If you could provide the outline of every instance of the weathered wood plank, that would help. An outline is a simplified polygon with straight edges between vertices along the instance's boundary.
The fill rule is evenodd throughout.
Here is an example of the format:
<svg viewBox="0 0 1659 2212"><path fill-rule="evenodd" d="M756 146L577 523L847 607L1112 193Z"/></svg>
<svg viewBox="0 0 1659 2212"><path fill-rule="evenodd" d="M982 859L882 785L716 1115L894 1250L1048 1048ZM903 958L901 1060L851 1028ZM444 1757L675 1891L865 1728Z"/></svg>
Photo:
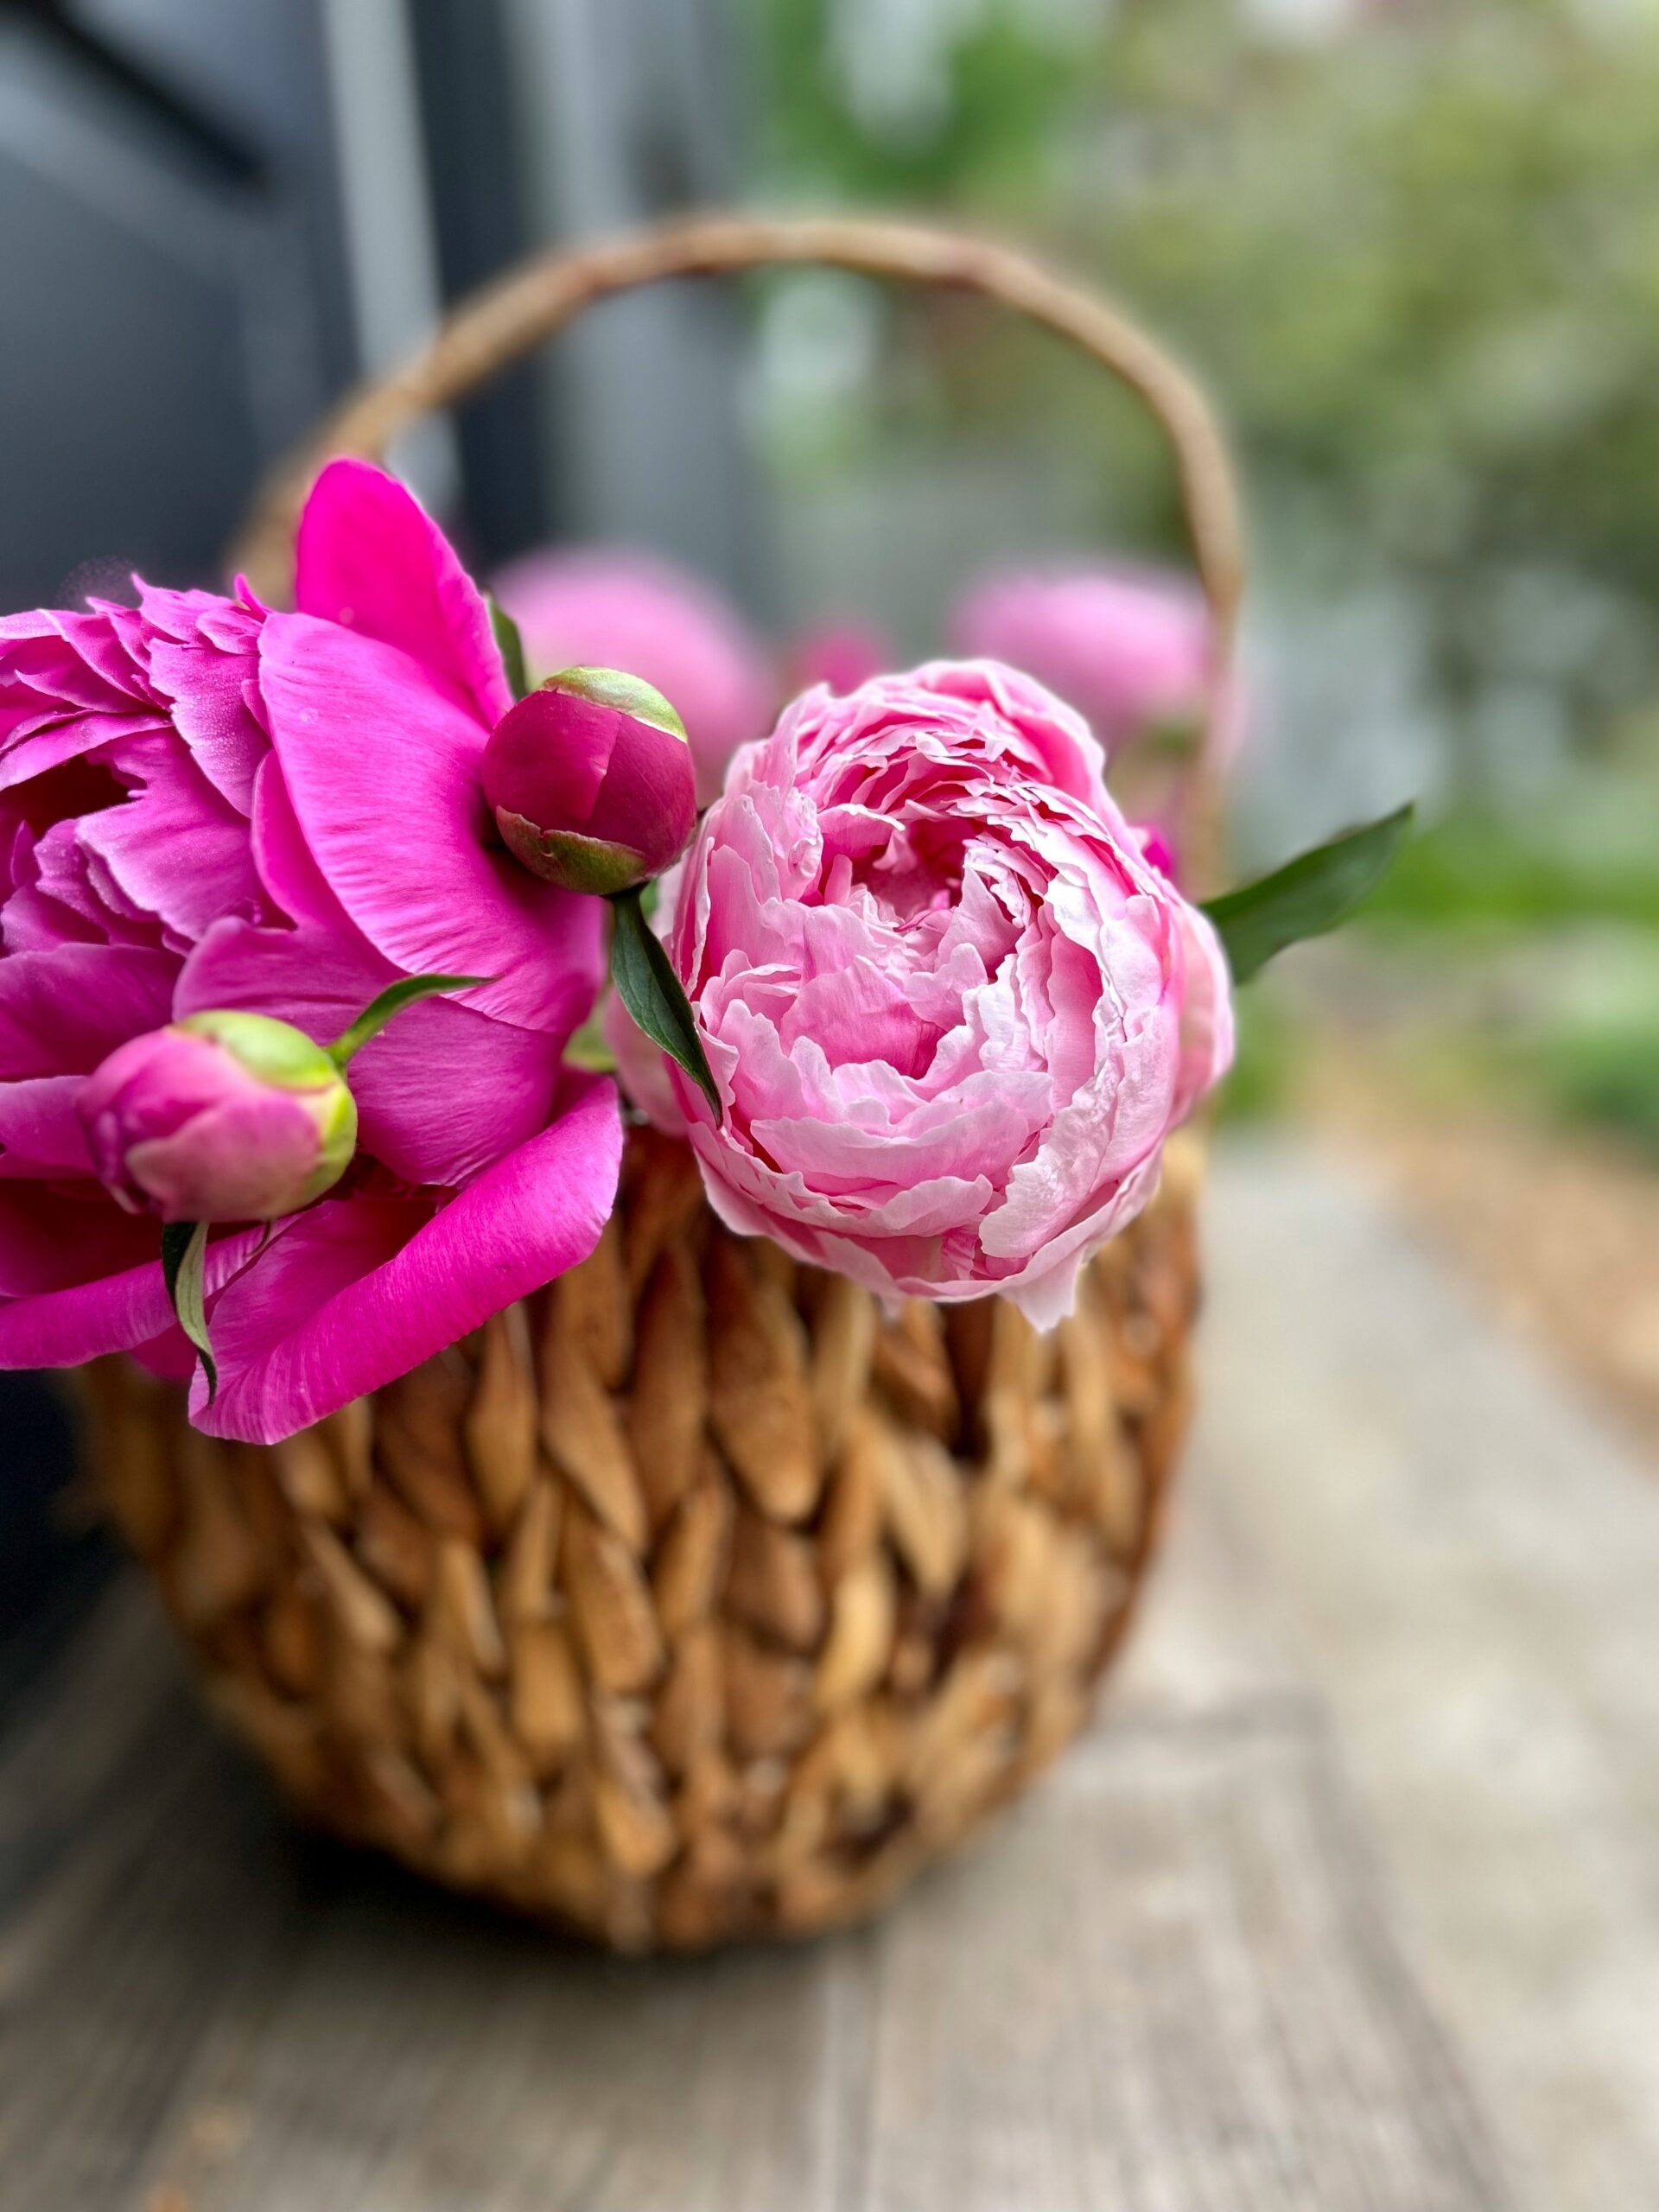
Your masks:
<svg viewBox="0 0 1659 2212"><path fill-rule="evenodd" d="M133 1580L109 1594L63 1676L22 1720L0 1763L0 2202L92 2209L139 2202L134 2181L217 2011L249 1977L264 1980L282 1958L281 1932L295 1905L280 1829L264 1785L207 1730L150 1598Z"/></svg>
<svg viewBox="0 0 1659 2212"><path fill-rule="evenodd" d="M1482 2212L1507 2202L1455 2061L1395 1949L1318 1714L1303 1703L1220 1708L1199 1720L1123 1724L1095 1738L984 1853L944 1872L890 1922L881 1939L881 2005L872 2063L871 2212L1152 2212L1256 2206L1289 2212Z"/></svg>
<svg viewBox="0 0 1659 2212"><path fill-rule="evenodd" d="M157 2171L185 2170L201 2113L229 2114L235 2139L232 2152L193 2177L191 2212L307 2212L347 2204L364 2212L518 2212L565 2204L590 2212L772 2212L834 2203L839 2158L837 2041L847 1985L861 1980L868 1948L856 1938L810 1950L750 1951L699 1962L616 1962L556 1944L533 1929L446 1904L397 1877L354 1884L317 1930L301 1967L248 2041L242 2023L222 2024L178 2119L176 2145Z"/></svg>
<svg viewBox="0 0 1659 2212"><path fill-rule="evenodd" d="M1529 2212L1649 2212L1659 2201L1659 1486L1649 1465L1364 1185L1353 1163L1277 1139L1224 1153L1209 1197L1211 1319L1200 1351L1205 1402L1192 1468L1196 1502L1218 1522L1231 1575L1290 1675L1313 1683L1326 1703L1399 1902L1410 1953L1464 2050ZM1162 1625L1153 1618L1142 1656L1152 1661Z"/></svg>
<svg viewBox="0 0 1659 2212"><path fill-rule="evenodd" d="M1460 2212L1500 2202L1452 2063L1395 1956L1319 1723L1304 1700L1223 1705L1205 1718L1131 1721L1092 1740L978 1853L925 1885L877 1930L815 1947L664 1966L609 1962L439 1897L376 1863L286 1838L251 1778L179 1695L170 1657L122 1597L66 1700L82 1723L122 1674L141 1725L101 1771L84 1755L73 1789L36 1797L63 1844L6 1924L0 2181L78 2210L188 2202L193 2212L486 2212L568 2203L607 2212L1011 2207L1261 2207ZM71 1797L87 1825L67 1841L60 1826Z"/></svg>

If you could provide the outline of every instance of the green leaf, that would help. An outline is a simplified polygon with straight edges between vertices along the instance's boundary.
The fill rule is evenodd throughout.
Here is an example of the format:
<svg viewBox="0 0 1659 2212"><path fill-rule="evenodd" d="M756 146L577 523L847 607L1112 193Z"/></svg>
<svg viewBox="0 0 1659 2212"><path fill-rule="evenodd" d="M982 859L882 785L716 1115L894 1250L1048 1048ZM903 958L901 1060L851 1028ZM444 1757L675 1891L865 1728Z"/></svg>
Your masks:
<svg viewBox="0 0 1659 2212"><path fill-rule="evenodd" d="M354 1054L375 1036L403 1009L425 997L474 987L493 980L489 977L432 974L405 978L378 995L340 1037L325 1049L338 1068L343 1071Z"/></svg>
<svg viewBox="0 0 1659 2212"><path fill-rule="evenodd" d="M211 1347L205 1311L205 1260L209 1224L201 1222L167 1224L162 1229L162 1255L166 1290L179 1325L200 1354L207 1384L210 1405L217 1391L217 1370Z"/></svg>
<svg viewBox="0 0 1659 2212"><path fill-rule="evenodd" d="M1334 929L1373 888L1386 872L1411 823L1414 809L1409 804L1385 817L1351 831L1301 855L1264 878L1204 903L1203 908L1222 939L1235 983L1243 985L1286 946Z"/></svg>
<svg viewBox="0 0 1659 2212"><path fill-rule="evenodd" d="M515 702L524 699L530 688L524 650L518 626L492 594L486 596L493 637L502 658L508 684Z"/></svg>
<svg viewBox="0 0 1659 2212"><path fill-rule="evenodd" d="M610 901L614 917L611 950L612 974L619 995L639 1029L662 1048L699 1084L710 1102L717 1123L721 1118L721 1099L699 1038L691 1007L664 950L646 921L638 888L616 894Z"/></svg>

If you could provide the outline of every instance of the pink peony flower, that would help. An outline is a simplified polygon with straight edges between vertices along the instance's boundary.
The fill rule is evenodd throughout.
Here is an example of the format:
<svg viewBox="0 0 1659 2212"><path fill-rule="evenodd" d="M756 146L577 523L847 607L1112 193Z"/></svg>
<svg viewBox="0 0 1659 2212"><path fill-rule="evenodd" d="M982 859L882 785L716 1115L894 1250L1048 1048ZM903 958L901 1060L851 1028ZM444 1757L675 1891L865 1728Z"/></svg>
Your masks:
<svg viewBox="0 0 1659 2212"><path fill-rule="evenodd" d="M663 695L629 673L604 668L575 667L552 677L513 707L497 725L485 748L481 772L485 796L505 843L531 873L574 890L609 896L659 874L685 849L696 823L694 769L684 728Z"/></svg>
<svg viewBox="0 0 1659 2212"><path fill-rule="evenodd" d="M1028 671L1083 713L1110 759L1125 747L1163 729L1203 729L1210 688L1210 620L1201 592L1185 578L1131 566L1105 566L1003 574L983 578L960 602L952 622L953 643L963 653L1004 660ZM1222 718L1222 750L1230 756L1242 734L1242 716L1235 696Z"/></svg>
<svg viewBox="0 0 1659 2212"><path fill-rule="evenodd" d="M696 765L698 805L705 805L718 792L727 762L738 745L765 734L775 708L779 686L767 654L733 608L704 583L655 557L625 550L538 551L511 565L495 580L496 595L520 627L533 680L572 665L601 665L631 671L664 694L684 723Z"/></svg>
<svg viewBox="0 0 1659 2212"><path fill-rule="evenodd" d="M837 693L846 693L893 666L893 657L885 636L870 626L850 622L809 629L791 640L788 656L791 690L799 691L821 683Z"/></svg>
<svg viewBox="0 0 1659 2212"><path fill-rule="evenodd" d="M611 1016L626 1085L661 1120L665 1078L721 1219L882 1292L957 1301L1000 1291L1046 1326L1069 1311L1079 1264L1143 1206L1157 1184L1163 1140L1225 1069L1232 1051L1230 988L1223 952L1207 921L1148 860L1103 785L1101 750L1077 715L1030 678L993 663L939 664L869 683L844 700L817 690L787 709L771 738L740 753L686 859L664 880L656 924L690 995L723 1105L720 1124L696 1085Z"/></svg>
<svg viewBox="0 0 1659 2212"><path fill-rule="evenodd" d="M158 1260L160 1224L124 1213L98 1182L76 1107L85 1078L128 1039L208 1008L245 1008L328 1039L401 976L436 972L487 976L489 983L407 1011L352 1063L361 1141L353 1167L330 1194L275 1227L217 1236L207 1249L206 1284L221 1388L211 1409L197 1376L192 1414L204 1429L261 1441L290 1433L410 1368L586 1255L610 1211L620 1159L620 1128L612 1086L563 1070L563 1045L589 1009L602 971L602 906L535 880L496 842L479 777L486 739L511 702L483 602L442 536L401 486L363 463L338 462L319 478L299 533L296 613L269 613L249 598L143 589L140 604L0 620L0 1365L52 1365L130 1349L163 1372L188 1373L190 1350L172 1320Z"/></svg>
<svg viewBox="0 0 1659 2212"><path fill-rule="evenodd" d="M152 1211L166 1223L267 1221L299 1211L340 1180L355 1151L358 1111L346 1082L322 1049L291 1026L254 1013L198 1014L120 1045L81 1085L75 1103L93 1173L127 1211Z"/></svg>

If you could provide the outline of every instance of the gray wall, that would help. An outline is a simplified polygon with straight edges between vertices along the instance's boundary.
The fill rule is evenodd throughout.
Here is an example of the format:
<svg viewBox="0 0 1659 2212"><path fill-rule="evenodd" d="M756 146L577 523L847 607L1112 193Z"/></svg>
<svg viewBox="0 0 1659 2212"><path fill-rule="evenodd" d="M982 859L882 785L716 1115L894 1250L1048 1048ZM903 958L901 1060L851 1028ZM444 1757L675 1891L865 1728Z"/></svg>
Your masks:
<svg viewBox="0 0 1659 2212"><path fill-rule="evenodd" d="M208 575L257 469L307 424L350 369L352 353L321 43L309 0L101 0L74 10L0 10L0 605L13 607L59 597L75 584L133 563L164 578Z"/></svg>

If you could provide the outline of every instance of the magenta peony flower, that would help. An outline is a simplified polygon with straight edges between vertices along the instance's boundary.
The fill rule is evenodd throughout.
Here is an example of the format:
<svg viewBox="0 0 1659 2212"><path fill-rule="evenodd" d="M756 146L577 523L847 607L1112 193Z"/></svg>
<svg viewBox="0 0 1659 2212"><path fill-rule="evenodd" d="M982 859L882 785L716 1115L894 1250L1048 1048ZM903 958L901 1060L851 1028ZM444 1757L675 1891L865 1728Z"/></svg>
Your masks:
<svg viewBox="0 0 1659 2212"><path fill-rule="evenodd" d="M740 753L686 859L664 879L656 922L690 1000L725 1109L719 1126L701 1092L677 1068L620 1034L624 1081L660 1118L664 1075L721 1218L880 1291L954 1301L1001 1291L1046 1326L1069 1311L1079 1263L1143 1207L1156 1185L1164 1138L1225 1069L1232 1050L1230 988L1223 952L1207 921L1154 867L1103 788L1100 749L1077 715L1031 679L994 663L939 664L869 683L844 700L819 689L787 709L771 738Z"/></svg>
<svg viewBox="0 0 1659 2212"><path fill-rule="evenodd" d="M139 1037L117 1048L83 1084L74 1103L94 1173L128 1212L152 1211L166 1223L268 1221L300 1211L339 1181L355 1152L358 1111L340 1071L317 1044L288 1024L254 1013L206 1013Z"/></svg>
<svg viewBox="0 0 1659 2212"><path fill-rule="evenodd" d="M485 795L505 843L531 872L568 889L608 896L655 877L683 851L696 822L694 770L684 728L666 698L640 679L616 670L576 666L550 678L513 707L497 725L484 750L481 772Z"/></svg>
<svg viewBox="0 0 1659 2212"><path fill-rule="evenodd" d="M686 728L696 767L697 804L703 806L719 791L727 762L738 745L765 734L774 712L779 688L767 654L733 608L703 582L652 556L626 551L588 550L536 552L509 566L495 582L496 595L520 627L533 678L582 664L626 670L647 681L670 701Z"/></svg>
<svg viewBox="0 0 1659 2212"><path fill-rule="evenodd" d="M76 1107L85 1079L119 1046L174 1020L226 1007L266 1014L326 1039L400 976L442 971L493 980L404 1013L352 1063L361 1138L353 1166L331 1193L275 1226L214 1237L205 1274L220 1387L211 1408L198 1376L192 1414L204 1429L263 1441L289 1433L410 1368L587 1254L610 1211L620 1160L620 1128L612 1086L563 1070L563 1045L589 1009L603 969L602 905L535 880L496 841L479 776L485 741L511 702L483 602L442 536L402 486L365 464L336 462L319 478L299 533L296 613L268 613L249 598L143 589L140 604L0 620L0 1365L66 1364L124 1349L181 1376L191 1362L162 1281L159 1224L124 1213L98 1182Z"/></svg>
<svg viewBox="0 0 1659 2212"><path fill-rule="evenodd" d="M1186 579L1151 570L1104 565L1051 571L1015 572L985 577L963 597L952 620L952 642L963 653L1003 660L1028 671L1084 715L1109 758L1131 743L1162 730L1202 731L1211 682L1209 616L1201 592ZM1236 695L1222 717L1222 751L1230 755L1243 731Z"/></svg>

